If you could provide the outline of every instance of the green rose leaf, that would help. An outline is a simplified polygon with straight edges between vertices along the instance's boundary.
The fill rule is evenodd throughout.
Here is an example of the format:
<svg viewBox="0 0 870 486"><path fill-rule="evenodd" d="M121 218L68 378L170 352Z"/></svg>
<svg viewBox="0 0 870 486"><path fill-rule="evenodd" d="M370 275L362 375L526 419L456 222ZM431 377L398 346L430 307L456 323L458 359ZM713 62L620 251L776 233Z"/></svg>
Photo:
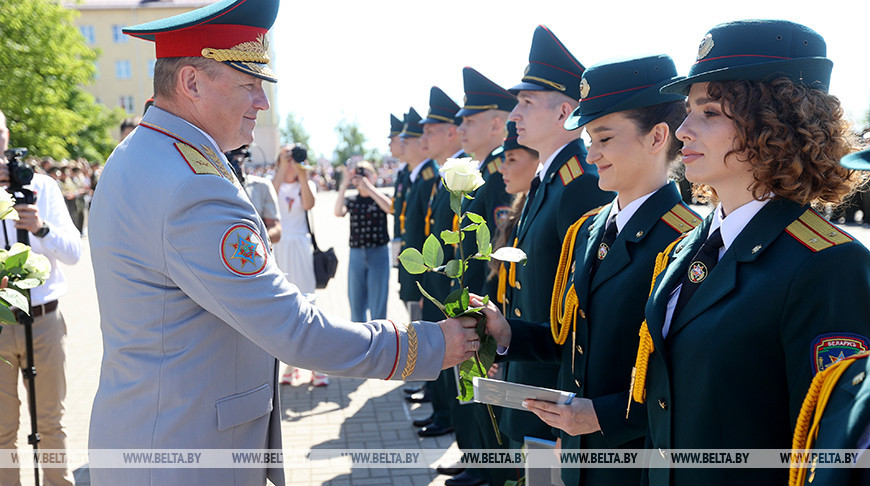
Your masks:
<svg viewBox="0 0 870 486"><path fill-rule="evenodd" d="M466 215L473 223L484 223L485 221L483 217L475 213L471 212L467 212Z"/></svg>
<svg viewBox="0 0 870 486"><path fill-rule="evenodd" d="M449 317L458 317L466 314L469 302L468 291L467 289L460 289L450 293L445 301L445 306L446 312Z"/></svg>
<svg viewBox="0 0 870 486"><path fill-rule="evenodd" d="M0 289L0 299L12 306L16 307L26 312L28 311L29 307L28 299L25 293L13 289L7 288L5 289Z"/></svg>
<svg viewBox="0 0 870 486"><path fill-rule="evenodd" d="M423 261L425 265L431 268L440 266L442 264L444 257L444 253L442 247L437 238L434 234L430 234L424 242L422 256L423 254Z"/></svg>
<svg viewBox="0 0 870 486"><path fill-rule="evenodd" d="M7 325L14 325L18 324L14 314L7 306L0 305L0 324Z"/></svg>
<svg viewBox="0 0 870 486"><path fill-rule="evenodd" d="M432 296L427 292L425 290L419 282L416 283L423 296L430 300L434 304L446 315L444 316L450 317L448 314L444 304L443 304Z"/></svg>
<svg viewBox="0 0 870 486"><path fill-rule="evenodd" d="M30 253L30 248L26 246L20 245L24 248L18 248L17 253L14 245L11 250L5 262L5 267L8 269L19 269L24 266L24 265L27 260Z"/></svg>
<svg viewBox="0 0 870 486"><path fill-rule="evenodd" d="M411 274L421 274L427 271L428 267L425 265L423 256L416 248L406 248L399 256L399 260L407 272Z"/></svg>
<svg viewBox="0 0 870 486"><path fill-rule="evenodd" d="M462 231L467 232L477 231L479 225L478 223L474 223L466 226L462 228Z"/></svg>
<svg viewBox="0 0 870 486"><path fill-rule="evenodd" d="M45 280L41 280L37 278L23 278L25 279L18 280L14 282L14 287L18 289L25 290L31 289L43 284Z"/></svg>
<svg viewBox="0 0 870 486"><path fill-rule="evenodd" d="M492 253L491 237L489 229L486 224L480 224L477 229L476 236L478 248L478 253L482 255L488 256Z"/></svg>
<svg viewBox="0 0 870 486"><path fill-rule="evenodd" d="M447 230L441 231L441 238L445 244L455 244L459 243L460 239L460 232Z"/></svg>
<svg viewBox="0 0 870 486"><path fill-rule="evenodd" d="M445 267L444 274L451 278L458 278L462 275L463 271L462 260L450 260Z"/></svg>

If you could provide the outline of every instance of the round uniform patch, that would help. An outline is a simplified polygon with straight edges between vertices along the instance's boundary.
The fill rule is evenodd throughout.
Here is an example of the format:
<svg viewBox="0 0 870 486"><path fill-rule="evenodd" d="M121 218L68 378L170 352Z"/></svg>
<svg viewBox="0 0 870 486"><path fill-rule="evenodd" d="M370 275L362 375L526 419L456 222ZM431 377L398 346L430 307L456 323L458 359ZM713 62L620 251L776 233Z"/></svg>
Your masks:
<svg viewBox="0 0 870 486"><path fill-rule="evenodd" d="M265 268L268 257L268 253L265 245L259 234L251 227L245 224L237 224L230 227L222 237L220 245L221 257L224 264L232 273L241 276L250 276L258 274Z"/></svg>
<svg viewBox="0 0 870 486"><path fill-rule="evenodd" d="M690 266L688 270L688 277L691 282L697 284L702 282L706 277L708 273L708 269L704 263L699 261L694 261Z"/></svg>
<svg viewBox="0 0 870 486"><path fill-rule="evenodd" d="M870 339L862 335L851 333L828 333L817 336L813 341L812 348L814 373L817 373L837 362L856 354L866 352L870 347Z"/></svg>

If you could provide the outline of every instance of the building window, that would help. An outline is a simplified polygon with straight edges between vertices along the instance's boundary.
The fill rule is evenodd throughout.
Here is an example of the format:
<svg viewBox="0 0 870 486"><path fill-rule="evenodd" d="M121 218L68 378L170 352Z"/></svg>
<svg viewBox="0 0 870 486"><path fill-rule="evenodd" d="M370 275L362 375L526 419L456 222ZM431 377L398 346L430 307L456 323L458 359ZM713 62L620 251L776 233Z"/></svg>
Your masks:
<svg viewBox="0 0 870 486"><path fill-rule="evenodd" d="M128 113L132 113L134 111L134 107L133 96L128 95L120 97L119 102L120 106Z"/></svg>
<svg viewBox="0 0 870 486"><path fill-rule="evenodd" d="M117 79L129 79L131 76L131 68L130 61L127 60L115 61L116 75Z"/></svg>
<svg viewBox="0 0 870 486"><path fill-rule="evenodd" d="M154 77L154 70L156 62L156 60L150 60L148 63L148 69L149 77L152 78Z"/></svg>
<svg viewBox="0 0 870 486"><path fill-rule="evenodd" d="M118 25L113 25L112 29L113 33L113 42L118 43L125 43L128 41L128 37L122 32L124 26Z"/></svg>
<svg viewBox="0 0 870 486"><path fill-rule="evenodd" d="M95 44L95 31L94 26L90 25L83 25L79 27L80 31L86 42L86 43L90 45Z"/></svg>
<svg viewBox="0 0 870 486"><path fill-rule="evenodd" d="M98 80L100 78L100 74L99 63L96 61L94 61L94 80Z"/></svg>

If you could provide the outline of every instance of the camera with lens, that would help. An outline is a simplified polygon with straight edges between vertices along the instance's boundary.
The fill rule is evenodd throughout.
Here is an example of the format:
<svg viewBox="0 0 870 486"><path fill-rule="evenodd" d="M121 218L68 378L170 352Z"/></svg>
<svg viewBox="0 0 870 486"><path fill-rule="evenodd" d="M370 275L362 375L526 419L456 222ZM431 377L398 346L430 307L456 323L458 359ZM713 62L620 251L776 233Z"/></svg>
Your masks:
<svg viewBox="0 0 870 486"><path fill-rule="evenodd" d="M366 176L366 172L364 168L360 167L357 167L355 170L356 175L358 175L364 177Z"/></svg>
<svg viewBox="0 0 870 486"><path fill-rule="evenodd" d="M4 151L4 155L8 162L8 169L10 182L9 185L9 192L13 194L13 189L19 189L30 184L33 178L34 172L32 168L28 166L24 160L28 153L27 148L15 148Z"/></svg>
<svg viewBox="0 0 870 486"><path fill-rule="evenodd" d="M291 150L291 156L293 160L300 164L305 162L308 158L307 154L307 150L304 145L300 144L294 144Z"/></svg>

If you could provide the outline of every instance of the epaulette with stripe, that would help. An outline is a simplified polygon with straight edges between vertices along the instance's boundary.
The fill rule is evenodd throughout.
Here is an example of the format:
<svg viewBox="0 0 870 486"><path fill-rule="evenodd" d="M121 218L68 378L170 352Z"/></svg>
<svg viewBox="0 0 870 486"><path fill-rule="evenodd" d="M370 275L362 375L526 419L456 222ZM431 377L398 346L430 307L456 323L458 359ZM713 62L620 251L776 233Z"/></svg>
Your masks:
<svg viewBox="0 0 870 486"><path fill-rule="evenodd" d="M601 212L604 208L609 207L609 204L605 204L596 208L594 208L586 212L580 219L589 218L595 216Z"/></svg>
<svg viewBox="0 0 870 486"><path fill-rule="evenodd" d="M424 169L421 174L424 180L429 180L434 177L434 172L431 167Z"/></svg>
<svg viewBox="0 0 870 486"><path fill-rule="evenodd" d="M501 158L496 158L496 159L487 164L487 169L489 174L493 174L493 173L497 172L502 164L502 162Z"/></svg>
<svg viewBox="0 0 870 486"><path fill-rule="evenodd" d="M574 156L565 163L559 170L559 174L564 186L570 183L570 182L584 174L584 171L577 156Z"/></svg>
<svg viewBox="0 0 870 486"><path fill-rule="evenodd" d="M834 246L853 241L852 237L835 226L813 209L808 209L801 216L786 227L785 231L805 246L814 252L820 251Z"/></svg>
<svg viewBox="0 0 870 486"><path fill-rule="evenodd" d="M698 214L688 207L685 203L681 201L661 217L661 220L678 232L682 234L686 233L692 230L702 222L702 218Z"/></svg>
<svg viewBox="0 0 870 486"><path fill-rule="evenodd" d="M209 174L223 176L214 165L199 151L195 147L183 142L177 142L173 144L190 167L195 174Z"/></svg>

